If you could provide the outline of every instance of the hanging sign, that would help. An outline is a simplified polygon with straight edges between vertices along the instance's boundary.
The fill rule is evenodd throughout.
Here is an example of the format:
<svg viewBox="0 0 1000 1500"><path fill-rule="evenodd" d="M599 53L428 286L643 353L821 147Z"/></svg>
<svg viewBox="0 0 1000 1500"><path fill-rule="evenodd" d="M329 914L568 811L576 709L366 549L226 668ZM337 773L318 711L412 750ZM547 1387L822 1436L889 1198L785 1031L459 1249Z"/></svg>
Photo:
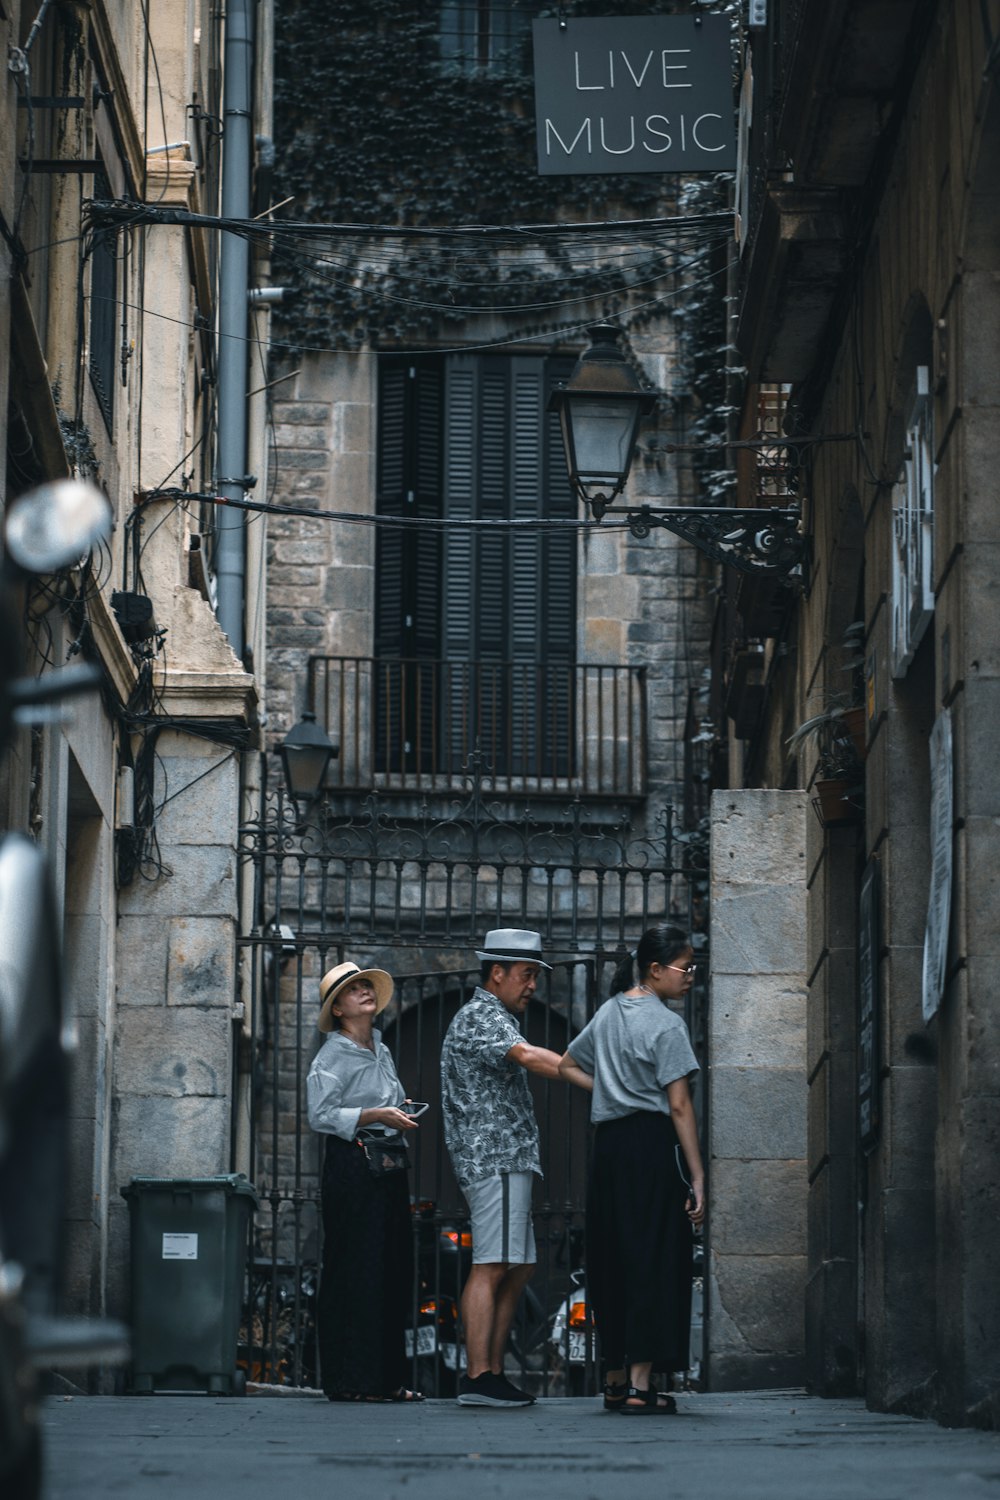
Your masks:
<svg viewBox="0 0 1000 1500"><path fill-rule="evenodd" d="M925 1022L929 1022L938 1010L944 993L950 920L953 858L953 762L952 731L949 709L943 709L935 721L930 738L931 796L931 880L923 958L923 1014Z"/></svg>
<svg viewBox="0 0 1000 1500"><path fill-rule="evenodd" d="M729 19L723 15L675 16L594 18L540 19L533 22L538 169L541 174L704 172L732 171L736 164L733 81Z"/></svg>

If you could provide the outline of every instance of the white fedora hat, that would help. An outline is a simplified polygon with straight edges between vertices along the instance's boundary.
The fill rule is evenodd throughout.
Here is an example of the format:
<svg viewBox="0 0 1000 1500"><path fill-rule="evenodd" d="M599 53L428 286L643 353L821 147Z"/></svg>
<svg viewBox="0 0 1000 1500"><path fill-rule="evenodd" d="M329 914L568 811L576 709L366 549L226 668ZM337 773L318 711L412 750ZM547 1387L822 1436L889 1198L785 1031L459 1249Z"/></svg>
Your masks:
<svg viewBox="0 0 1000 1500"><path fill-rule="evenodd" d="M321 1008L317 1023L320 1032L328 1033L334 1030L332 1007L338 994L350 983L356 980L369 980L375 991L376 1000L375 1015L379 1014L388 1004L394 991L394 981L388 972L375 968L362 969L349 960L328 971L320 980L320 992Z"/></svg>
<svg viewBox="0 0 1000 1500"><path fill-rule="evenodd" d="M496 929L486 933L483 951L477 950L476 957L485 962L531 962L546 970L551 970L551 965L543 961L541 935L536 931L516 929Z"/></svg>

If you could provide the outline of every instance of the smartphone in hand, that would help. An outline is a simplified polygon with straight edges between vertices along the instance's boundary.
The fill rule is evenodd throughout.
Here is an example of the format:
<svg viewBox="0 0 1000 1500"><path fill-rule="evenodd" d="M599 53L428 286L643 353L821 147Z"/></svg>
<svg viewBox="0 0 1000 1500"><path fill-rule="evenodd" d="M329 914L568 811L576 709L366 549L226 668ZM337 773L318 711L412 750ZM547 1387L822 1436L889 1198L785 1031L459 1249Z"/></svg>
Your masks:
<svg viewBox="0 0 1000 1500"><path fill-rule="evenodd" d="M402 1112L413 1118L417 1118L422 1115L430 1108L428 1102L410 1101L405 1101L399 1106Z"/></svg>

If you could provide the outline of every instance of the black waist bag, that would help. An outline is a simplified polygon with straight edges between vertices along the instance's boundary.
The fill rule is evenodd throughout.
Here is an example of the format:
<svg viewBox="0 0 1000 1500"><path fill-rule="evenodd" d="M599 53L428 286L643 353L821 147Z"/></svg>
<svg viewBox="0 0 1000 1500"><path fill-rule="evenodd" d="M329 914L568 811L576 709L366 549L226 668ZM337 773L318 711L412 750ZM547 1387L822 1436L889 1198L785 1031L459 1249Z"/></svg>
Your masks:
<svg viewBox="0 0 1000 1500"><path fill-rule="evenodd" d="M358 1134L357 1143L363 1150L370 1173L377 1178L406 1170L408 1165L408 1153L405 1141L385 1137L365 1136Z"/></svg>

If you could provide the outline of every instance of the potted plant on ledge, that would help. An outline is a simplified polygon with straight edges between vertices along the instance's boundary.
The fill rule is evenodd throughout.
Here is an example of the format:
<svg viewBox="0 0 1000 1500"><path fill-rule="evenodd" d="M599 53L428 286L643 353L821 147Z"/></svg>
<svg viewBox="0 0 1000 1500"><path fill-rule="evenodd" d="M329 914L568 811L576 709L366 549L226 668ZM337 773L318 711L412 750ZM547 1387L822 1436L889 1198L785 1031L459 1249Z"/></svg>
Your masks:
<svg viewBox="0 0 1000 1500"><path fill-rule="evenodd" d="M852 704L837 704L804 721L785 742L794 753L811 741L817 749L817 770L813 785L814 793L813 806L823 826L860 821L864 806L864 775L863 762L866 751L864 709Z"/></svg>

